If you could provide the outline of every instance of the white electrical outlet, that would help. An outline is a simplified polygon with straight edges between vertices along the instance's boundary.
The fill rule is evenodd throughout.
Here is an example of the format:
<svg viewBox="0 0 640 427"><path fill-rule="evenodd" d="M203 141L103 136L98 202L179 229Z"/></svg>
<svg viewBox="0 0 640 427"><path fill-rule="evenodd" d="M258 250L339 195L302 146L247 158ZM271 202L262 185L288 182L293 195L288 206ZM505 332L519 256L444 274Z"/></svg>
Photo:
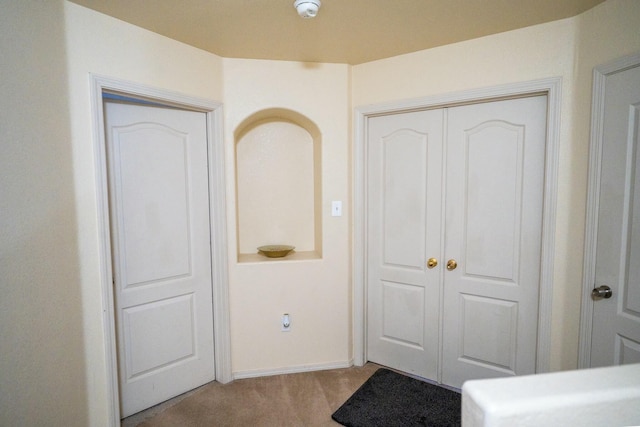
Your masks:
<svg viewBox="0 0 640 427"><path fill-rule="evenodd" d="M281 322L282 329L280 329L284 332L286 332L290 331L291 327L291 318L289 314L285 313L282 317L282 324Z"/></svg>

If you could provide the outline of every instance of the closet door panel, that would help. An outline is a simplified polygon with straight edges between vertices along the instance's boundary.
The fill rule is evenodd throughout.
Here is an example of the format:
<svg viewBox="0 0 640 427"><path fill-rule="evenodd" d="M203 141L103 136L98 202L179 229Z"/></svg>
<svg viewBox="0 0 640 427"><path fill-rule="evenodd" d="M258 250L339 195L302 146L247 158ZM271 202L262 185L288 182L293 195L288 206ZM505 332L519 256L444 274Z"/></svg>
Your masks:
<svg viewBox="0 0 640 427"><path fill-rule="evenodd" d="M367 153L368 172L367 179L367 261L368 329L367 344L368 360L427 378L437 379L439 307L439 267L429 270L426 265L428 257L437 257L440 250L441 229L442 130L443 110L414 112L369 118Z"/></svg>
<svg viewBox="0 0 640 427"><path fill-rule="evenodd" d="M445 258L456 260L457 267L444 273L443 353L442 382L459 388L468 379L528 374L535 373L544 161L546 130L546 96L533 97L457 107L448 109L447 148Z"/></svg>

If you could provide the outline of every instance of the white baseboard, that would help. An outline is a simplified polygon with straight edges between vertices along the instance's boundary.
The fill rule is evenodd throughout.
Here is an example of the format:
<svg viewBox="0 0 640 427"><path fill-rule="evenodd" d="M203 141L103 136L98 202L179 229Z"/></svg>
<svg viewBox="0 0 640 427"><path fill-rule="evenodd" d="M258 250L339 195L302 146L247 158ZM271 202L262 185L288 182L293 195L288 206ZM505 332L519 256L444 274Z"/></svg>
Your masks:
<svg viewBox="0 0 640 427"><path fill-rule="evenodd" d="M250 370L233 372L233 378L238 379L251 378L267 376L305 372L326 370L347 368L353 366L353 360L346 361L342 361L319 364L304 365L262 370Z"/></svg>

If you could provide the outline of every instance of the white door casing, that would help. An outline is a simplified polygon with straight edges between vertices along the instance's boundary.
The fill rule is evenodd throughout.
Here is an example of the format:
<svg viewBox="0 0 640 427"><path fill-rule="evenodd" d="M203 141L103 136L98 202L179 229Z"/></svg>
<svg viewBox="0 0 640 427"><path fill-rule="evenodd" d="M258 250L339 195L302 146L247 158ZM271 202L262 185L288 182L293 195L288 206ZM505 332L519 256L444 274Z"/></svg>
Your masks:
<svg viewBox="0 0 640 427"><path fill-rule="evenodd" d="M190 111L199 111L205 114L208 132L207 139L209 170L209 187L212 273L213 283L213 300L215 363L216 381L226 383L232 380L229 323L229 307L226 234L226 219L224 150L222 142L222 104L206 100L122 80L90 74L92 106L93 137L95 158L97 208L99 232L99 260L103 323L105 343L106 376L108 380L106 393L109 399L109 416L108 425L115 426L120 424L119 386L116 347L115 321L109 211L105 131L103 105L103 93L110 93L145 101L149 101Z"/></svg>
<svg viewBox="0 0 640 427"><path fill-rule="evenodd" d="M353 270L354 292L354 361L356 365L363 365L368 358L367 347L368 312L367 314L368 276L368 205L366 188L368 187L368 122L376 116L496 100L500 99L545 94L548 98L548 107L546 137L546 146L544 156L544 180L542 224L539 309L540 316L537 323L536 372L548 372L550 364L551 332L551 300L553 284L554 233L555 227L560 111L561 78L551 78L540 80L415 99L390 104L376 105L357 108L355 117L354 174L354 265Z"/></svg>
<svg viewBox="0 0 640 427"><path fill-rule="evenodd" d="M640 155L638 151L640 143L640 54L618 60L594 70L594 91L588 211L586 230L582 320L581 327L580 367L598 367L640 362L640 252ZM607 285L611 291L610 298L591 297L592 289Z"/></svg>
<svg viewBox="0 0 640 427"><path fill-rule="evenodd" d="M215 379L214 365L213 328L209 216L206 120L203 113L163 107L106 101L105 108L109 173L115 305L118 344L121 409L123 418Z"/></svg>

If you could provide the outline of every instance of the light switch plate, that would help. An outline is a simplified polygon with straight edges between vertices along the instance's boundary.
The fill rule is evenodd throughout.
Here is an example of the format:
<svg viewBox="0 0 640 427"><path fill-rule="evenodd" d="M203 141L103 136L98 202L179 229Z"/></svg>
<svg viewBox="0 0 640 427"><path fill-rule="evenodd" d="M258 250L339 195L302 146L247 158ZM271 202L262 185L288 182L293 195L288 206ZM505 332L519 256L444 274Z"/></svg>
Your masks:
<svg viewBox="0 0 640 427"><path fill-rule="evenodd" d="M342 215L342 202L340 201L332 201L332 209L331 207L332 216L337 217L343 216Z"/></svg>

